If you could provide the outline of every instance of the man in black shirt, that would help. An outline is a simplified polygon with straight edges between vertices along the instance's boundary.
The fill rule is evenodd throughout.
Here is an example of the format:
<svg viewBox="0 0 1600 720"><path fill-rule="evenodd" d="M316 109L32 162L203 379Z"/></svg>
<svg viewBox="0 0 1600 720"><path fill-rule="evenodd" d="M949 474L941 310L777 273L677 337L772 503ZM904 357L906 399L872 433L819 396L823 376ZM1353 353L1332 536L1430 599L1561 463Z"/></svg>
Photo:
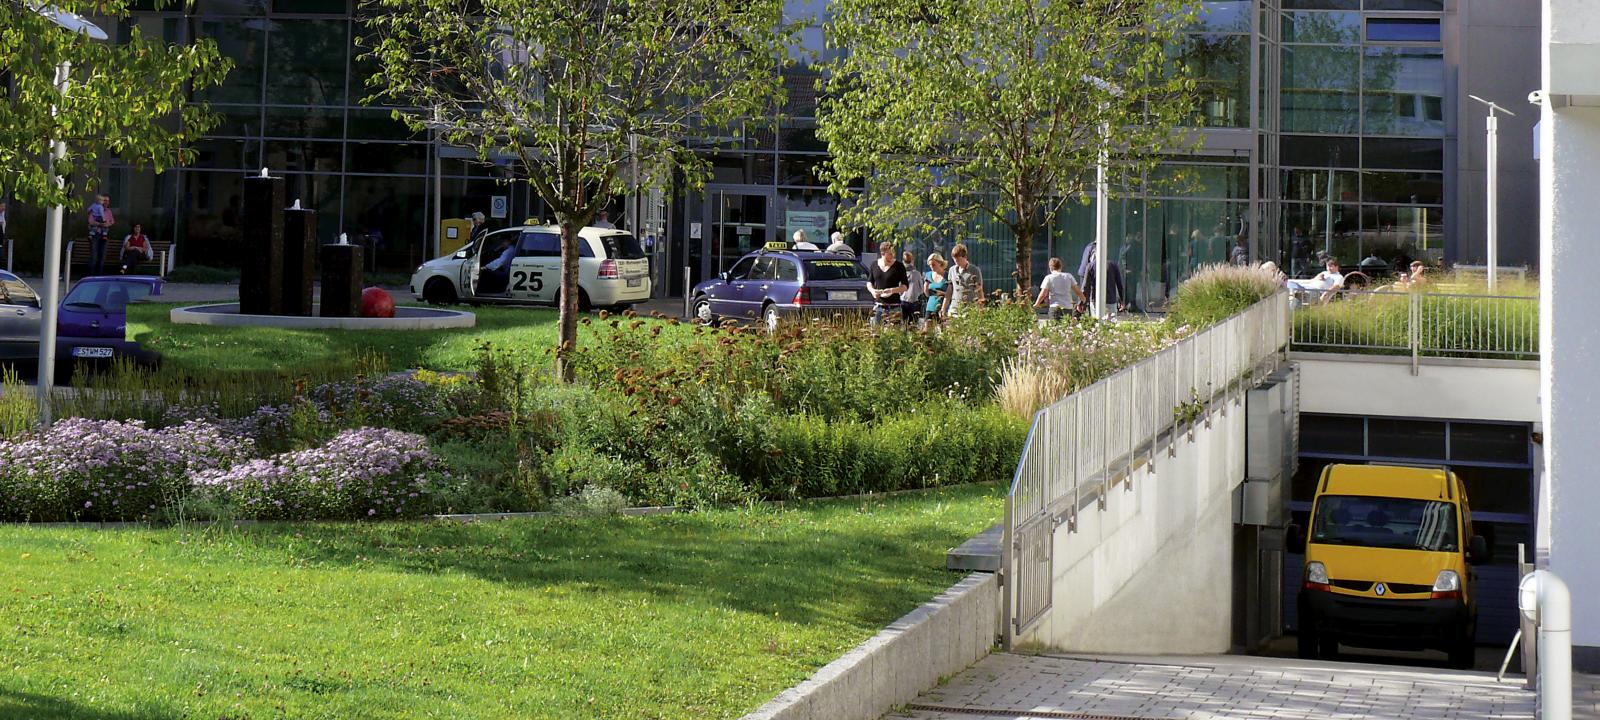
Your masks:
<svg viewBox="0 0 1600 720"><path fill-rule="evenodd" d="M877 325L887 316L901 314L901 296L908 288L908 278L905 265L898 260L892 243L884 242L879 245L879 257L868 269L869 288L876 302L872 317L872 324Z"/></svg>

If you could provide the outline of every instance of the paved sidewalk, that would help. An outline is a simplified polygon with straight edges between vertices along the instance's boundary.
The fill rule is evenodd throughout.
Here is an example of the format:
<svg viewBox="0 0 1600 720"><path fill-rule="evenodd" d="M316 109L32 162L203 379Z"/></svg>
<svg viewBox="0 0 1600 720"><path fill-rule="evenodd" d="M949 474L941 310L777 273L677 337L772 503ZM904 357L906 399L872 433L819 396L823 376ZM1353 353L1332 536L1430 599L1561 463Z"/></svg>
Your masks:
<svg viewBox="0 0 1600 720"><path fill-rule="evenodd" d="M1515 677L1498 684L1491 673L1353 663L1305 661L1243 656L1163 657L1097 657L1027 656L996 653L947 683L928 692L891 717L933 720L1068 718L1083 720L1121 720L1253 718L1353 720L1403 718L1423 720L1533 719L1535 696ZM1576 676L1574 718L1600 718L1600 677Z"/></svg>

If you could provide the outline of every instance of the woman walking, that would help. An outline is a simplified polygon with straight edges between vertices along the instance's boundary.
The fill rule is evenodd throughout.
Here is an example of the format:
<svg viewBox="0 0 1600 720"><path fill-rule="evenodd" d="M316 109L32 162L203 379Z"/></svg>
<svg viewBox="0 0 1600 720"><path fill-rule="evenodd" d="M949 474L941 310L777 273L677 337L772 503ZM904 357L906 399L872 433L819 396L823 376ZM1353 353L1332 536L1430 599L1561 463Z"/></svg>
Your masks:
<svg viewBox="0 0 1600 720"><path fill-rule="evenodd" d="M940 253L934 252L928 256L927 261L930 271L926 279L926 295L925 316L928 324L936 327L942 325L946 300L949 289L949 281L945 274L948 265Z"/></svg>

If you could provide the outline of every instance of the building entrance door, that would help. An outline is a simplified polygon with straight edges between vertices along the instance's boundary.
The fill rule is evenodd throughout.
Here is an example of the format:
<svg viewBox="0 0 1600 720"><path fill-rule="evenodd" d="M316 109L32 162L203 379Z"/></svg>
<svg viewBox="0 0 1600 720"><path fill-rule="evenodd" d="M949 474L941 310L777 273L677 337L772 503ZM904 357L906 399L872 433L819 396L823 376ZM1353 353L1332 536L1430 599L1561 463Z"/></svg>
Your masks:
<svg viewBox="0 0 1600 720"><path fill-rule="evenodd" d="M771 189L710 186L705 193L705 216L709 222L702 242L704 247L701 277L713 277L728 269L744 255L763 246L766 242L783 239L774 236L775 221L772 216L775 205L775 191Z"/></svg>

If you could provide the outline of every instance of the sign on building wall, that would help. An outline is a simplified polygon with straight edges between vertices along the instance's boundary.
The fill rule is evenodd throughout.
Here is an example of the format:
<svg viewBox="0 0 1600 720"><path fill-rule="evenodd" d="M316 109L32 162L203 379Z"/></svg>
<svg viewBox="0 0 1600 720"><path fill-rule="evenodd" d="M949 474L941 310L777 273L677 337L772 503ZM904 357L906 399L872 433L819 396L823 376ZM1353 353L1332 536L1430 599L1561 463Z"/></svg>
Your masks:
<svg viewBox="0 0 1600 720"><path fill-rule="evenodd" d="M824 243L828 236L828 229L830 225L831 215L828 211L812 211L788 210L785 214L785 235L784 240L792 240L794 232L798 230L804 230L808 240L814 243Z"/></svg>
<svg viewBox="0 0 1600 720"><path fill-rule="evenodd" d="M505 219L508 215L508 196L492 196L491 200L490 217L497 219Z"/></svg>

